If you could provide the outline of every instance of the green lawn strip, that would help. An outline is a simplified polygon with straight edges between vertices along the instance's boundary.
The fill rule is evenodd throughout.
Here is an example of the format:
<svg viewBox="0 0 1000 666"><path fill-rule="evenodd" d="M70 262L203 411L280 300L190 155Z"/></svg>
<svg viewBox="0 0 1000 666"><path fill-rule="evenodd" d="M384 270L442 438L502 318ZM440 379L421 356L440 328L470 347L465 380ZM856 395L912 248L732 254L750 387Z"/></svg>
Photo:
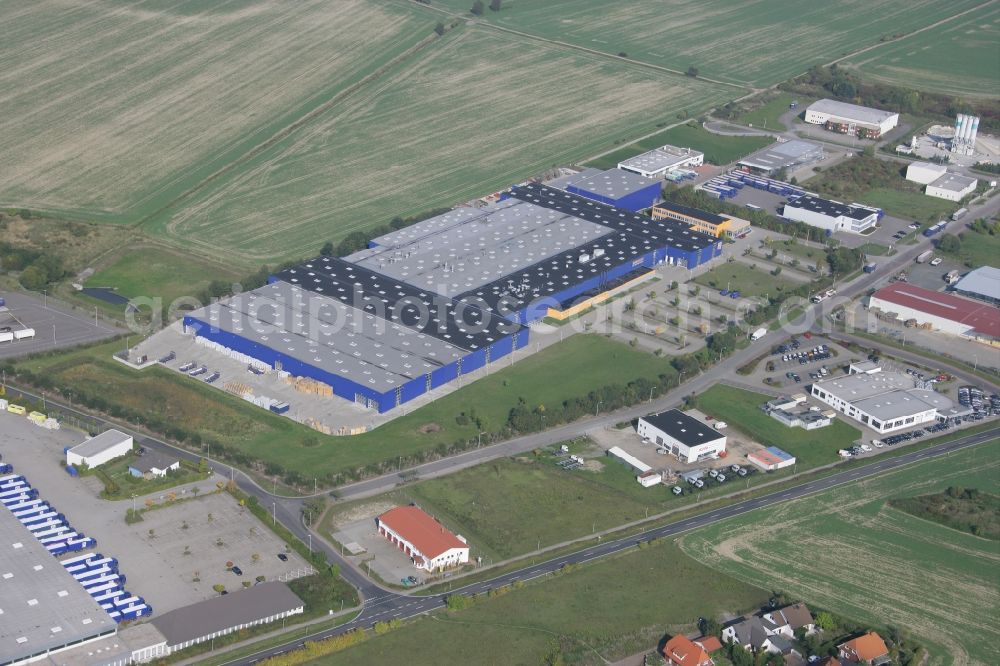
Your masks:
<svg viewBox="0 0 1000 666"><path fill-rule="evenodd" d="M979 488L995 494L1000 487L1000 439L989 443L897 470L876 479L867 480L721 522L683 537L684 552L721 572L767 589L776 589L849 618L874 624L902 626L930 649L930 664L963 663L996 663L1000 658L1000 628L980 621L984 612L997 606L998 594L994 566L997 543L916 518L886 505L896 497L940 491L951 485Z"/></svg>
<svg viewBox="0 0 1000 666"><path fill-rule="evenodd" d="M781 277L772 275L767 268L759 265L755 268L742 262L734 261L719 265L695 278L693 282L712 289L719 290L724 289L739 290L743 297L759 297L767 294L778 295L783 290L793 288L799 285Z"/></svg>
<svg viewBox="0 0 1000 666"><path fill-rule="evenodd" d="M105 483L105 490L101 494L102 499L113 500L126 499L135 495L145 495L167 490L191 482L208 479L210 473L198 471L197 466L186 461L180 461L180 467L176 470L171 470L163 477L156 477L149 479L133 476L129 471L130 465L142 463L142 458L133 452L90 471L89 473L99 473L100 478L110 480L112 484Z"/></svg>
<svg viewBox="0 0 1000 666"><path fill-rule="evenodd" d="M849 446L861 438L861 431L836 418L830 426L810 431L785 426L763 412L760 408L769 400L770 396L722 384L717 384L697 396L697 407L704 412L726 422L763 445L776 446L795 456L798 465L804 468L835 462L838 458L837 450Z"/></svg>
<svg viewBox="0 0 1000 666"><path fill-rule="evenodd" d="M945 251L938 248L938 253L960 260L967 268L976 268L982 266L996 265L1000 256L1000 236L979 233L968 230L967 226L962 224L953 229L946 229L945 233L956 234L960 235L961 245L957 252Z"/></svg>
<svg viewBox="0 0 1000 666"><path fill-rule="evenodd" d="M704 514L736 502L776 492L853 468L865 466L869 461L850 459L810 471L793 473L792 469L752 476L742 490L733 490L739 486L716 486L696 494L686 494L676 500L677 508L651 516L649 520L602 535L603 540L624 538L637 534L696 515ZM546 561L587 547L597 542L595 538L581 540L528 557L520 558L443 583L433 583L414 592L421 595L439 593L520 569L539 561ZM981 424L956 432L881 452L876 460L891 458L991 428L994 424Z"/></svg>
<svg viewBox="0 0 1000 666"><path fill-rule="evenodd" d="M497 597L485 598L464 611L442 611L408 624L397 630L337 654L336 662L343 665L384 663L405 650L407 662L416 666L458 663L538 664L558 652L570 663L595 664L653 648L666 632L691 631L698 618L751 610L767 600L768 591L732 580L683 555L671 540L664 542L579 567L566 574L548 576Z"/></svg>
<svg viewBox="0 0 1000 666"><path fill-rule="evenodd" d="M928 196L920 192L911 192L885 188L873 188L860 193L858 199L860 203L883 208L888 214L907 219L911 219L923 222L934 222L948 218L959 205L946 200Z"/></svg>
<svg viewBox="0 0 1000 666"><path fill-rule="evenodd" d="M812 100L788 93L782 92L762 105L737 117L734 121L754 128L776 131L784 131L785 127L780 121L780 117L791 110L790 105L794 100L798 103L797 108L793 110L797 113L802 113Z"/></svg>
<svg viewBox="0 0 1000 666"><path fill-rule="evenodd" d="M606 169L615 168L621 161L642 153L664 145L693 148L704 153L706 161L719 165L726 165L772 143L774 139L770 137L744 136L725 136L711 133L695 123L682 125L652 135L587 163L592 168Z"/></svg>

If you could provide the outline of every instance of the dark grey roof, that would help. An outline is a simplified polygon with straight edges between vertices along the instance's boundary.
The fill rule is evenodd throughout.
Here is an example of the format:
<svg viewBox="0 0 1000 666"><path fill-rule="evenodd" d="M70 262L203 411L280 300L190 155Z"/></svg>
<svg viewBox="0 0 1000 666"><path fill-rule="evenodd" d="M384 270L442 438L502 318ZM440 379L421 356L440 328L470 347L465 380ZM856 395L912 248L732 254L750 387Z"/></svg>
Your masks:
<svg viewBox="0 0 1000 666"><path fill-rule="evenodd" d="M280 272L277 278L316 293L333 298L367 313L433 337L470 352L485 348L502 339L519 331L521 327L501 317L492 316L477 307L455 301L434 292L417 287L339 258L320 257Z"/></svg>
<svg viewBox="0 0 1000 666"><path fill-rule="evenodd" d="M730 625L735 633L737 642L744 646L750 646L755 650L760 648L769 637L762 620L756 616L752 616Z"/></svg>
<svg viewBox="0 0 1000 666"><path fill-rule="evenodd" d="M273 615L290 611L303 607L303 602L283 582L271 581L233 592L227 595L216 597L160 615L152 620L153 625L166 637L168 646L174 646L241 625L251 623Z"/></svg>
<svg viewBox="0 0 1000 666"><path fill-rule="evenodd" d="M876 209L854 204L850 205L809 195L787 202L784 206L794 208L803 209L833 217L842 216L861 221L877 213Z"/></svg>
<svg viewBox="0 0 1000 666"><path fill-rule="evenodd" d="M677 409L673 409L641 418L647 422L669 435L686 446L691 447L699 445L722 438L725 436L710 426L687 414Z"/></svg>
<svg viewBox="0 0 1000 666"><path fill-rule="evenodd" d="M632 172L616 168L593 174L589 174L574 178L567 182L565 189L570 192L576 190L617 199L659 184L662 181L650 179Z"/></svg>
<svg viewBox="0 0 1000 666"><path fill-rule="evenodd" d="M129 466L138 470L144 473L150 472L154 467L158 469L165 470L175 463L179 463L179 457L174 455L169 455L154 451L147 450L147 452L133 461Z"/></svg>
<svg viewBox="0 0 1000 666"><path fill-rule="evenodd" d="M717 225L725 222L730 219L701 209L685 206L668 201L664 201L656 205L657 208L670 210L683 215Z"/></svg>

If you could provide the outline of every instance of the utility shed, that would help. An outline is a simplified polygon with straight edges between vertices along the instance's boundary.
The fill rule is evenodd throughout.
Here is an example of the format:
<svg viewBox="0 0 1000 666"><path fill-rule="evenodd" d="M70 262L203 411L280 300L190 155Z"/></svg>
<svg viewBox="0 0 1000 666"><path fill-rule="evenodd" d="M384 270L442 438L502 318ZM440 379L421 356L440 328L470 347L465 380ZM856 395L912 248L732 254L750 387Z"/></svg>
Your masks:
<svg viewBox="0 0 1000 666"><path fill-rule="evenodd" d="M90 468L94 468L114 459L125 455L131 451L134 443L133 437L114 429L110 429L73 447L66 452L66 464L79 466L86 465Z"/></svg>

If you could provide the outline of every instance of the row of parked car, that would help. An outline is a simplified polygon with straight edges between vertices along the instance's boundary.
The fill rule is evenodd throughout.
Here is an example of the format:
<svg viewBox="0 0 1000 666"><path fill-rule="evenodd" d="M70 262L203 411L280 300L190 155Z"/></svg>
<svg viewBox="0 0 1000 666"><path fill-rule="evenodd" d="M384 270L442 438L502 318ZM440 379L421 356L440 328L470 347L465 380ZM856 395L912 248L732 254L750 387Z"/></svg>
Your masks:
<svg viewBox="0 0 1000 666"><path fill-rule="evenodd" d="M977 386L968 385L958 387L958 402L964 406L970 407L977 412L1000 412L1000 395L995 393L987 396L985 392Z"/></svg>
<svg viewBox="0 0 1000 666"><path fill-rule="evenodd" d="M812 362L830 359L832 355L826 343L807 351L800 351L783 355L782 362L797 362L802 365Z"/></svg>
<svg viewBox="0 0 1000 666"><path fill-rule="evenodd" d="M707 475L689 482L694 488L701 489L712 482L721 484L732 478L745 478L753 474L756 470L750 467L733 464L727 469L723 468L719 469L712 468ZM673 494L678 495L683 494L684 490L682 486L675 486L672 490Z"/></svg>

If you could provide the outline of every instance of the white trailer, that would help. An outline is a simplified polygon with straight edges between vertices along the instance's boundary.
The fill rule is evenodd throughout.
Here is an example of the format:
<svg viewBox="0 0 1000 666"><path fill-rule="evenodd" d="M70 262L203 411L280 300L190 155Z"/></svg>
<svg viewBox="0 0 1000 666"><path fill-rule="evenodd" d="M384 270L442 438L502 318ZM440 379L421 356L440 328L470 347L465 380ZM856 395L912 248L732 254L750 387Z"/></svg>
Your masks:
<svg viewBox="0 0 1000 666"><path fill-rule="evenodd" d="M752 341L756 341L763 337L767 334L767 329L762 327L754 331L750 336Z"/></svg>
<svg viewBox="0 0 1000 666"><path fill-rule="evenodd" d="M27 339L35 337L35 329L31 328L27 328L19 330L13 332L14 338L16 340L20 340Z"/></svg>
<svg viewBox="0 0 1000 666"><path fill-rule="evenodd" d="M11 342L14 338L13 332L0 332L0 343Z"/></svg>

